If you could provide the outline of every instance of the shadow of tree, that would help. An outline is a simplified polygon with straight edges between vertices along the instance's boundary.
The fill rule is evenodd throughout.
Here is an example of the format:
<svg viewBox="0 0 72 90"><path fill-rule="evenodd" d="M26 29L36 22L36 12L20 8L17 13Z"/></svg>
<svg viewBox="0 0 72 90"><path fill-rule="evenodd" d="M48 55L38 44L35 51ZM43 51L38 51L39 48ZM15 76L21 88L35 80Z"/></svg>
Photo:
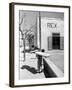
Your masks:
<svg viewBox="0 0 72 90"><path fill-rule="evenodd" d="M24 65L20 68L22 69L26 69L32 73L35 74L37 73L37 70L33 67L31 67L27 65Z"/></svg>

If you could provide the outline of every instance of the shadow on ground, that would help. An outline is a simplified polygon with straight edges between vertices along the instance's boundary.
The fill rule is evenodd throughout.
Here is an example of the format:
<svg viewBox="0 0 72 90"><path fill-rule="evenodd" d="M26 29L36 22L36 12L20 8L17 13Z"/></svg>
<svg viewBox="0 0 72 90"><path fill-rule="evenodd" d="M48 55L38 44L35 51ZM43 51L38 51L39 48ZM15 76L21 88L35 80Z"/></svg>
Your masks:
<svg viewBox="0 0 72 90"><path fill-rule="evenodd" d="M33 67L31 67L27 65L24 65L20 68L22 69L26 69L32 73L35 74L37 73L37 70Z"/></svg>

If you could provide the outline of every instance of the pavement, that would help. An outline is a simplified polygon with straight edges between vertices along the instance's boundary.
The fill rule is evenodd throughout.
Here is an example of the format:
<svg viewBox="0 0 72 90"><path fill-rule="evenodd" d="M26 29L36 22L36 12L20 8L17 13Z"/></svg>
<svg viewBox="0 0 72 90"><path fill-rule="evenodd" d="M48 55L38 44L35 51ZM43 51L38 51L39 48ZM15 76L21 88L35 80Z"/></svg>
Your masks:
<svg viewBox="0 0 72 90"><path fill-rule="evenodd" d="M41 79L45 78L44 72L38 73L37 72L37 59L35 54L34 53L30 54L32 53L26 53L25 57L26 56L24 61L23 59L23 53L21 53L20 58L20 71L19 69L20 73L20 78L21 80L26 79ZM50 51L48 52L50 55L49 60L53 62L64 74L64 52L62 51Z"/></svg>
<svg viewBox="0 0 72 90"><path fill-rule="evenodd" d="M65 63L64 58L64 51L62 50L51 50L53 51L48 51L48 52L50 55L49 59L62 71L64 74L64 61Z"/></svg>
<svg viewBox="0 0 72 90"><path fill-rule="evenodd" d="M45 78L45 76L43 72L39 73L37 73L37 59L34 53L30 54L31 53L26 53L25 61L21 60L20 63L20 80L27 79L41 79Z"/></svg>

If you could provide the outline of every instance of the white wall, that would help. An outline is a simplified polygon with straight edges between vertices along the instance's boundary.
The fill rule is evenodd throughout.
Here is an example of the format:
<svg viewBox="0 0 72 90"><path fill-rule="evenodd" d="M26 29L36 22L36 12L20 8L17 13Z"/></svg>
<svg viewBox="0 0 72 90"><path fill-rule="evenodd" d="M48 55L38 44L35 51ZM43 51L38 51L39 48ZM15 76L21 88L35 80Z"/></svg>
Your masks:
<svg viewBox="0 0 72 90"><path fill-rule="evenodd" d="M60 33L60 36L64 36L64 21L60 19L56 18L51 18L45 17L41 17L41 46L42 44L41 48L45 49L46 52L48 49L48 37L52 37L52 33ZM49 23L53 23L57 25L56 26L55 28L50 28L46 25Z"/></svg>
<svg viewBox="0 0 72 90"><path fill-rule="evenodd" d="M72 0L0 0L0 90L10 90L13 88L11 88L8 86L9 78L9 2L14 2L12 1L16 2L14 1L18 2L33 3L49 4L66 5L71 5L71 16L72 14L72 7L71 3L72 5ZM23 89L28 90L39 90L37 89L42 90L72 90L72 83L69 85L55 85L51 86L53 85L49 86L46 86L32 87L16 88L14 88L12 89L15 90L25 90ZM72 22L72 17L71 20ZM72 71L71 74L72 76ZM70 63L72 64L72 62ZM72 65L71 66L72 69Z"/></svg>

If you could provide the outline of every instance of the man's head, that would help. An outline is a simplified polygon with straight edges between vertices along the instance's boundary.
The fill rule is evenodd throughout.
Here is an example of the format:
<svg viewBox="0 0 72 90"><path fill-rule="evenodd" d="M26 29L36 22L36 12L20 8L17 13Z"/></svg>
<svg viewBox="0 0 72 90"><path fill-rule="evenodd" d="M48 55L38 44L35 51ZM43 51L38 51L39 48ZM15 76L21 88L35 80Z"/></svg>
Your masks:
<svg viewBox="0 0 72 90"><path fill-rule="evenodd" d="M32 45L32 48L34 48L34 45Z"/></svg>
<svg viewBox="0 0 72 90"><path fill-rule="evenodd" d="M41 52L45 52L44 48L43 50L42 48Z"/></svg>

